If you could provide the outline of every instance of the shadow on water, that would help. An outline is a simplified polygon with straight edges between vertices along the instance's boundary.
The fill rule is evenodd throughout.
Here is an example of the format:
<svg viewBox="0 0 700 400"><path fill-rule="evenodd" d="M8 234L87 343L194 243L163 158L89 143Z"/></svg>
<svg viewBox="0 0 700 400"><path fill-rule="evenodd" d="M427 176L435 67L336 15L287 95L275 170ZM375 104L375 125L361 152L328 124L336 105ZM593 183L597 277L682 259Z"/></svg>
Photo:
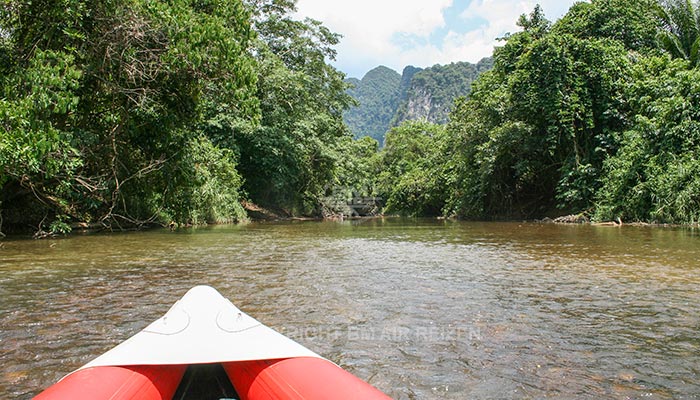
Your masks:
<svg viewBox="0 0 700 400"><path fill-rule="evenodd" d="M173 232L166 230L123 234L80 236L46 241L8 240L0 242L0 397L27 398L139 330L165 312L187 289L198 284L210 284L248 313L330 359L398 399L427 398L689 398L700 393L700 313L700 269L700 235L694 230L639 227L566 226L519 223L469 223L452 221L381 219L360 221L260 223L238 226L219 226Z"/></svg>

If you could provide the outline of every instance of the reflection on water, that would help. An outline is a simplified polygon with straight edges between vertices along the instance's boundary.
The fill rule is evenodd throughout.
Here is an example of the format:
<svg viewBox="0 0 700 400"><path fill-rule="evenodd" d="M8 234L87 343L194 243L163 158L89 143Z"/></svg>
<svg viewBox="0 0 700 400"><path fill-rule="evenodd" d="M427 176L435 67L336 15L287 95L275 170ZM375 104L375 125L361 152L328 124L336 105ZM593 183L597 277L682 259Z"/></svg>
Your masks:
<svg viewBox="0 0 700 400"><path fill-rule="evenodd" d="M245 311L375 385L396 399L443 398L641 398L666 399L697 396L700 391L700 265L700 234L693 230L632 227L565 226L507 223L475 223L392 220L337 222L275 223L217 227L177 232L164 231L75 237L47 241L3 240L0 246L0 398L29 398L67 373L140 330L163 313L192 286L210 284Z"/></svg>

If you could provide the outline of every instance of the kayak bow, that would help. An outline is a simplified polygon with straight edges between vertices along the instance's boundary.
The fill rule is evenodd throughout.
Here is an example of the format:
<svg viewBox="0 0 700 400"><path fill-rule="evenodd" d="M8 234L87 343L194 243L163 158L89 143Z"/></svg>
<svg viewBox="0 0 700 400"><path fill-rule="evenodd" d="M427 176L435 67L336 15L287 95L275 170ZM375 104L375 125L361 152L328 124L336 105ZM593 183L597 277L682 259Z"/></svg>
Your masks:
<svg viewBox="0 0 700 400"><path fill-rule="evenodd" d="M385 394L324 358L242 312L210 286L198 286L189 290L166 314L132 337L62 379L37 396L37 400L126 399L160 399L220 398L225 397L250 400L296 399L300 400L335 399L389 399Z"/></svg>

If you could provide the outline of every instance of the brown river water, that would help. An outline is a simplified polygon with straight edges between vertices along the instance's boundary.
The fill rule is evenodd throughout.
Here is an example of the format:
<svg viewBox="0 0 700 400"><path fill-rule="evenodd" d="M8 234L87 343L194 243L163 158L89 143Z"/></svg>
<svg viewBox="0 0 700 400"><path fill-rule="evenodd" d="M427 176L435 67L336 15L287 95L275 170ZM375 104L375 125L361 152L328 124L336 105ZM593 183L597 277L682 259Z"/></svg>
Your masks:
<svg viewBox="0 0 700 400"><path fill-rule="evenodd" d="M192 286L205 283L216 288L242 310L333 361L397 399L607 399L700 399L700 231L680 228L565 226L522 223L472 223L445 221L388 219L340 222L256 223L238 226L219 226L172 232L165 230L120 234L89 235L41 241L5 239L0 244L0 398L26 399L157 319Z"/></svg>

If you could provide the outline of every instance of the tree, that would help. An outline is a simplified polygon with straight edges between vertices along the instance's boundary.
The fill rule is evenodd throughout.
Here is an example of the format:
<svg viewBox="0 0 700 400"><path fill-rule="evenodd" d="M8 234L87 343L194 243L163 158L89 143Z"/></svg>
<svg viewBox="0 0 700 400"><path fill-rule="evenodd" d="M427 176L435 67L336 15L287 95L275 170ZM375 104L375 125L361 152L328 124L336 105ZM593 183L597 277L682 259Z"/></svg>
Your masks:
<svg viewBox="0 0 700 400"><path fill-rule="evenodd" d="M630 61L623 42L610 38L585 35L577 38L559 25L581 20L568 15L551 28L538 7L528 16L522 16L518 22L524 31L506 36L504 45L495 51L495 69L483 75L474 85L469 99L459 101L452 114L448 130L455 160L456 184L447 208L457 215L474 218L495 217L527 217L547 215L557 207L570 211L591 209L598 184L597 179L605 159L617 149L617 133L626 122L622 113L625 105L619 98ZM608 6L609 2L598 1L590 4L593 9Z"/></svg>
<svg viewBox="0 0 700 400"><path fill-rule="evenodd" d="M378 195L376 185L377 177L381 169L381 154L378 150L379 145L376 139L367 136L358 139L346 138L341 142L338 148L338 157L334 173L334 180L326 186L325 194L322 199L323 215L328 216L336 216L340 214L347 216L351 216L377 214L380 210L382 203Z"/></svg>
<svg viewBox="0 0 700 400"><path fill-rule="evenodd" d="M238 0L194 4L184 1L99 1L69 0L62 2L9 0L2 9L2 70L8 73L2 82L4 92L0 143L1 197L8 212L19 217L15 222L31 222L38 225L44 219L58 221L62 231L68 228L64 221L100 222L106 225L171 220L201 222L200 216L213 214L201 208L211 206L209 202L183 201L182 192L189 192L191 200L205 180L222 178L227 184L236 182L226 174L209 174L220 167L210 163L218 158L201 155L201 150L216 152L202 132L203 116L208 115L206 99L215 98L230 105L226 112L244 119L254 119L258 113L253 60L246 53L251 35L247 11ZM233 185L228 194L237 196L237 186ZM241 217L232 208L230 218ZM192 152L203 157L190 157Z"/></svg>
<svg viewBox="0 0 700 400"><path fill-rule="evenodd" d="M700 219L700 108L698 97L700 90L700 72L696 69L688 69L688 61L663 56L642 59L634 68L631 80L626 90L625 97L630 99L634 124L624 131L621 149L606 161L602 179L603 185L598 192L595 217L600 220L620 219L635 221L655 221L661 223L698 223Z"/></svg>
<svg viewBox="0 0 700 400"><path fill-rule="evenodd" d="M292 18L293 2L272 1L248 3L256 16L254 27L260 38L253 43L253 51L259 64L258 77L258 95L263 116L259 125L238 127L233 145L240 156L240 170L246 182L244 188L252 200L263 205L282 209L291 214L304 214L319 213L324 190L333 180L335 166L338 160L338 146L350 134L342 119L342 113L353 101L346 93L347 85L344 81L344 75L327 63L336 56L333 48L339 38L316 20L297 21Z"/></svg>
<svg viewBox="0 0 700 400"><path fill-rule="evenodd" d="M658 31L658 21L654 10L658 5L658 0L594 0L590 2L579 2L574 4L563 18L556 23L553 29L556 34L568 34L581 39L611 39L621 43L629 50L645 52L657 48L656 36Z"/></svg>
<svg viewBox="0 0 700 400"><path fill-rule="evenodd" d="M700 61L700 2L689 0L661 0L654 8L662 25L662 30L659 31L658 38L660 45L675 58L682 58L688 60L691 66L696 67Z"/></svg>
<svg viewBox="0 0 700 400"><path fill-rule="evenodd" d="M414 216L434 216L441 215L445 204L446 197L445 184L444 156L445 131L443 126L422 121L408 121L392 129L386 134L384 150L381 154L381 172L378 177L377 191L385 201L385 212Z"/></svg>

